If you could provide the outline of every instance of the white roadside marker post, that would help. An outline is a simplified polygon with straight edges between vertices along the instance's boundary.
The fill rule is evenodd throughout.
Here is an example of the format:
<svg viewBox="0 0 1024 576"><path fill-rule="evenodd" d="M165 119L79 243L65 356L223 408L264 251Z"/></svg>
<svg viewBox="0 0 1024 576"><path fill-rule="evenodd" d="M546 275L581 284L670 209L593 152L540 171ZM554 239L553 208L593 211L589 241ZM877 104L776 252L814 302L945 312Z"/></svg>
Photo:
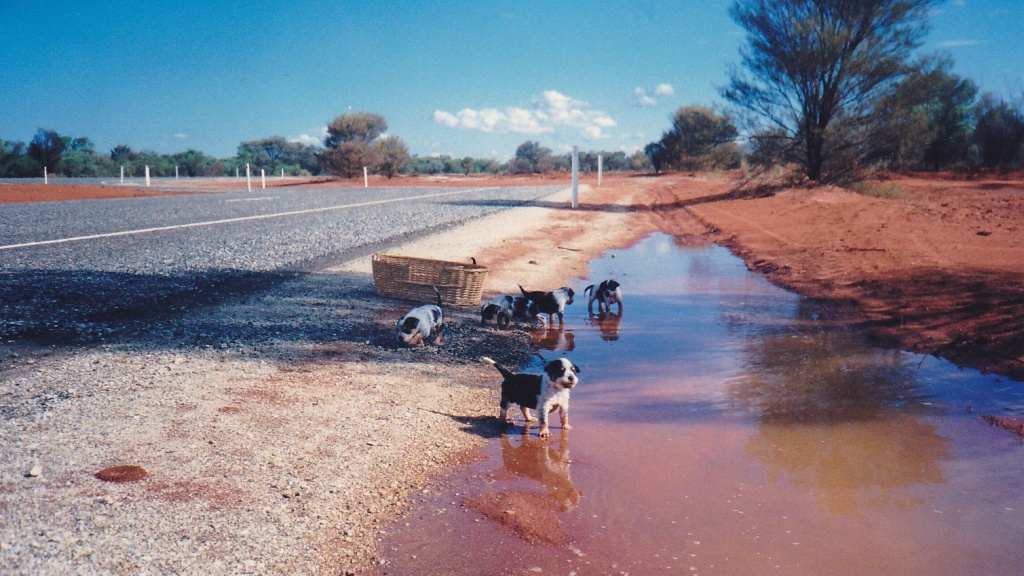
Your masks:
<svg viewBox="0 0 1024 576"><path fill-rule="evenodd" d="M367 167L363 166L364 184L364 188L368 188L368 174Z"/></svg>
<svg viewBox="0 0 1024 576"><path fill-rule="evenodd" d="M572 208L578 208L579 167L578 146L573 146L572 153Z"/></svg>
<svg viewBox="0 0 1024 576"><path fill-rule="evenodd" d="M266 189L266 180L265 169L261 169L261 185L262 189Z"/></svg>
<svg viewBox="0 0 1024 576"><path fill-rule="evenodd" d="M147 164L145 167L145 175L146 187L150 187L151 182L150 177L150 168Z"/></svg>
<svg viewBox="0 0 1024 576"><path fill-rule="evenodd" d="M251 177L251 175L250 166L248 162L246 165L246 176L247 190L250 194L252 192Z"/></svg>

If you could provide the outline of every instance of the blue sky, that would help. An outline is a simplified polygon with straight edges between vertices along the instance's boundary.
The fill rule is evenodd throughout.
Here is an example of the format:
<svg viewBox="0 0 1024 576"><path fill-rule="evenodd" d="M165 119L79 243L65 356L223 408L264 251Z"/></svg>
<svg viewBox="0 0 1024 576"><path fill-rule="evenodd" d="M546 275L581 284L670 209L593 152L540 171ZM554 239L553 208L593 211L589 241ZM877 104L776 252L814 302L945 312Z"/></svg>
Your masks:
<svg viewBox="0 0 1024 576"><path fill-rule="evenodd" d="M325 125L338 114L365 110L385 116L390 133L403 139L413 154L509 158L525 140L535 140L561 154L576 144L583 150L632 151L660 137L673 111L683 104L722 105L716 89L725 83L727 64L738 62L743 33L728 17L729 0L578 2L525 1L377 2L292 0L64 1L0 0L0 139L30 141L39 127L68 136L90 138L102 153L121 143L134 149L173 153L192 148L220 158L234 155L240 142L272 136L314 142L322 139ZM955 72L1006 98L1024 95L1024 0L949 0L935 11L922 51L947 51L955 60Z"/></svg>

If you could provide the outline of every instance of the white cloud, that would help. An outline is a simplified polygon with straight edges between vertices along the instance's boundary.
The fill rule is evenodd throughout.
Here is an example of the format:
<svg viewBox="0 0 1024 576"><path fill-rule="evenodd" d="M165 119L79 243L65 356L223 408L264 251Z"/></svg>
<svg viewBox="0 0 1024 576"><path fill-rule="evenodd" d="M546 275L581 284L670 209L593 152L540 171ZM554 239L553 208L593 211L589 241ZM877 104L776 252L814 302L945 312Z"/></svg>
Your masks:
<svg viewBox="0 0 1024 576"><path fill-rule="evenodd" d="M671 84L663 83L657 85L654 89L654 95L669 96L676 94L674 88Z"/></svg>
<svg viewBox="0 0 1024 576"><path fill-rule="evenodd" d="M300 135L289 139L289 142L298 143L309 146L322 146L327 133L326 125L320 128L320 135L313 135L306 133Z"/></svg>
<svg viewBox="0 0 1024 576"><path fill-rule="evenodd" d="M657 106L659 102L654 96L670 96L675 94L674 88L671 84L663 83L655 86L652 92L653 96L648 93L646 89L642 87L636 87L630 99L631 105L639 107L653 107Z"/></svg>
<svg viewBox="0 0 1024 576"><path fill-rule="evenodd" d="M657 105L657 100L647 94L645 90L641 87L635 87L631 101L634 106L643 107L653 107Z"/></svg>
<svg viewBox="0 0 1024 576"><path fill-rule="evenodd" d="M443 110L434 110L434 122L445 126L489 133L512 133L535 134L550 133L563 127L579 129L585 138L597 139L606 137L604 130L615 126L617 122L602 111L591 109L588 103L571 97L554 90L546 90L540 97L534 98L529 108L511 106L501 110L494 108L475 109L465 108L454 114Z"/></svg>
<svg viewBox="0 0 1024 576"><path fill-rule="evenodd" d="M184 140L189 138L188 134L182 133L175 133L173 136L175 139Z"/></svg>

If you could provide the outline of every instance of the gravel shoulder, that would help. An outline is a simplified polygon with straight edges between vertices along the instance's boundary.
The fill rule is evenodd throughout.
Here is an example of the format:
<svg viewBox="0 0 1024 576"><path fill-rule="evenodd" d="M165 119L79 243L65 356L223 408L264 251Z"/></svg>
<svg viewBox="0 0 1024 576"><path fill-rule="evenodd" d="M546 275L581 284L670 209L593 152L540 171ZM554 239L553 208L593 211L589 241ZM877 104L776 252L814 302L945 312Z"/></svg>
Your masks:
<svg viewBox="0 0 1024 576"><path fill-rule="evenodd" d="M394 344L393 324L413 303L379 298L374 291L368 257L318 272L297 274L257 296L220 302L184 332L170 320L155 323L145 339L76 349L11 350L0 385L0 572L16 574L202 573L207 574L282 573L292 574L365 573L376 562L376 526L399 513L410 499L431 489L431 480L472 454L472 448L500 433L496 420L497 380L477 359L484 353L514 367L529 360L526 325L507 330L480 326L477 308L451 308L445 345L402 350ZM517 290L516 285L551 289L585 273L588 260L608 246L625 244L648 228L628 224L629 211L612 208L623 190L610 188L590 196L609 199L605 210L568 211L568 190L546 198L534 206L505 211L388 252L452 260L474 258L491 267L486 295ZM112 466L143 467L145 479L121 483L98 480L96 473ZM257 332L270 338L219 341L208 334ZM182 339L209 343L182 347Z"/></svg>

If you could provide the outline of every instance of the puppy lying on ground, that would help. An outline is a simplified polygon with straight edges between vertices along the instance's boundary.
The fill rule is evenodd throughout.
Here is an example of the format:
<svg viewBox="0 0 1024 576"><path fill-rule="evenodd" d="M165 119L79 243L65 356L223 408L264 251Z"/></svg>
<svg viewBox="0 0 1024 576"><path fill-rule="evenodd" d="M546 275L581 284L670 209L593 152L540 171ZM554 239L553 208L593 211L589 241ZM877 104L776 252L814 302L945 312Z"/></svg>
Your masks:
<svg viewBox="0 0 1024 576"><path fill-rule="evenodd" d="M437 294L437 305L431 304L420 306L411 310L397 322L399 343L408 346L424 345L426 339L434 336L434 345L439 345L443 337L443 313L441 307L441 295L435 286L434 290Z"/></svg>
<svg viewBox="0 0 1024 576"><path fill-rule="evenodd" d="M498 327L505 328L509 326L513 315L514 297L507 295L500 295L495 297L487 304L481 307L481 324L485 324L489 321L495 321Z"/></svg>
<svg viewBox="0 0 1024 576"><path fill-rule="evenodd" d="M540 427L539 435L546 438L550 436L548 420L550 413L558 408L562 430L571 429L568 422L569 392L579 381L577 374L581 372L580 368L567 359L561 358L547 363L543 374L514 374L488 357L481 357L484 363L494 366L502 375L504 379L501 385L500 419L507 423L512 423L507 412L512 403L519 406L526 420L524 427L528 427L535 419L531 417L529 410L534 409L538 410Z"/></svg>
<svg viewBox="0 0 1024 576"><path fill-rule="evenodd" d="M544 315L547 315L551 325L554 323L554 315L557 314L560 324L564 323L564 307L573 303L574 292L571 288L563 287L551 292L537 291L527 291L520 285L523 296L529 300L531 305L536 307L536 315L539 321L544 322Z"/></svg>
<svg viewBox="0 0 1024 576"><path fill-rule="evenodd" d="M589 292L588 313L592 312L592 305L596 300L598 303L598 312L606 311L611 312L610 308L612 304L618 304L618 313L621 314L623 303L620 285L616 280L610 279L601 282L595 290L595 285L589 285L583 290L586 296Z"/></svg>

